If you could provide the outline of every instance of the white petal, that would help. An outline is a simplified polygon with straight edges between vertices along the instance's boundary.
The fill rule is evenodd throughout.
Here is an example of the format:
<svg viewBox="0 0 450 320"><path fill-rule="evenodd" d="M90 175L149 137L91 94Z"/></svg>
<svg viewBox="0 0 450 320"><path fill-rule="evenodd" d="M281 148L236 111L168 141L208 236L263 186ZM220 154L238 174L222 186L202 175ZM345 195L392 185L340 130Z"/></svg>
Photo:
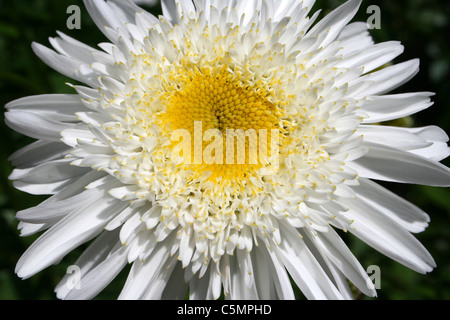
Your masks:
<svg viewBox="0 0 450 320"><path fill-rule="evenodd" d="M244 18L241 23L242 26L247 26L255 15L256 11L260 9L260 2L256 0L250 0L246 1L238 1L236 5L236 9L238 13L239 17L240 17Z"/></svg>
<svg viewBox="0 0 450 320"><path fill-rule="evenodd" d="M410 152L419 156L427 158L434 161L439 162L445 159L450 156L450 148L446 142L441 142L437 141L439 142L433 142L431 146L424 148L411 150Z"/></svg>
<svg viewBox="0 0 450 320"><path fill-rule="evenodd" d="M364 141L371 143L381 144L386 145L393 148L404 150L418 149L427 147L431 145L432 143L419 136L414 134L409 130L405 128L397 127L374 125L373 126L367 125L362 125L357 129L357 133L363 135Z"/></svg>
<svg viewBox="0 0 450 320"><path fill-rule="evenodd" d="M29 96L9 102L5 107L10 110L24 111L38 114L48 119L56 121L76 121L75 113L80 111L87 110L82 103L80 96L68 94L50 94L46 95Z"/></svg>
<svg viewBox="0 0 450 320"><path fill-rule="evenodd" d="M161 0L162 12L165 18L166 17L174 25L179 23L181 17L181 13L179 9L175 0Z"/></svg>
<svg viewBox="0 0 450 320"><path fill-rule="evenodd" d="M63 158L67 154L70 149L67 145L53 141L39 140L17 151L9 157L9 159L14 167L21 169L25 168L34 167L46 162L54 160Z"/></svg>
<svg viewBox="0 0 450 320"><path fill-rule="evenodd" d="M375 123L397 119L411 115L428 108L433 105L430 98L435 93L423 92L412 93L377 96L370 96L365 99L365 103L363 104L362 109L369 116L363 120L363 123Z"/></svg>
<svg viewBox="0 0 450 320"><path fill-rule="evenodd" d="M69 186L77 180L76 178L72 179L69 179L62 181L46 183L44 181L43 183L31 184L27 182L17 181L13 181L13 186L17 189L24 192L35 195L48 195L55 194L59 192Z"/></svg>
<svg viewBox="0 0 450 320"><path fill-rule="evenodd" d="M127 262L126 257L127 250L124 246L109 256L101 263L80 279L80 288L75 288L70 291L65 298L67 300L72 300L91 299L97 295L102 290L116 277L125 266Z"/></svg>
<svg viewBox="0 0 450 320"><path fill-rule="evenodd" d="M88 190L73 197L61 201L51 202L46 202L34 207L17 212L16 218L21 221L32 223L53 223L59 220L63 217L77 210L80 206L83 207L87 206L93 203L93 199L99 200L97 195L98 191L96 190Z"/></svg>
<svg viewBox="0 0 450 320"><path fill-rule="evenodd" d="M181 261L183 268L186 268L190 264L192 256L194 252L195 246L193 230L192 228L188 228L187 231L182 230L181 233L182 233L180 242L179 255L178 259Z"/></svg>
<svg viewBox="0 0 450 320"><path fill-rule="evenodd" d="M285 266L289 273L305 296L309 299L342 299L341 295L312 254L301 238L299 233L291 227L280 224L281 233L283 238L279 246L274 249L278 256Z"/></svg>
<svg viewBox="0 0 450 320"><path fill-rule="evenodd" d="M244 250L237 250L238 255L232 256L229 257L230 272L231 282L230 294L229 298L233 300L254 300L258 298L256 289L254 285L253 277L248 273L249 269L248 266L252 263L246 260L249 258Z"/></svg>
<svg viewBox="0 0 450 320"><path fill-rule="evenodd" d="M69 57L59 54L52 50L40 44L36 43L32 43L32 48L35 53L42 61L55 70L60 73L75 80L76 80L94 87L98 86L98 82L97 80L98 74L92 70L89 66L85 64L75 60Z"/></svg>
<svg viewBox="0 0 450 320"><path fill-rule="evenodd" d="M152 15L148 13L143 9L141 8L131 1L115 0L110 0L108 4L110 6L117 16L119 16L121 20L127 23L134 23L136 14L139 13L145 14L147 16L152 16Z"/></svg>
<svg viewBox="0 0 450 320"><path fill-rule="evenodd" d="M364 67L364 73L372 71L377 68L391 61L398 56L404 52L404 48L399 42L391 41L377 44L365 49L364 51L358 51L350 55L346 55L344 59L335 66L341 68L357 68Z"/></svg>
<svg viewBox="0 0 450 320"><path fill-rule="evenodd" d="M92 242L89 246L72 265L78 267L80 272L79 276L81 278L104 261L108 257L115 246L119 243L117 240L117 232L109 232L105 231ZM73 283L69 282L76 276L72 273L67 273L61 280L55 289L58 299L64 299L73 287Z"/></svg>
<svg viewBox="0 0 450 320"><path fill-rule="evenodd" d="M209 271L210 275L209 280L210 285L209 286L209 291L207 295L208 299L211 299L216 300L220 298L222 286L221 278L221 274L217 272L217 269L211 266Z"/></svg>
<svg viewBox="0 0 450 320"><path fill-rule="evenodd" d="M361 51L371 47L374 43L374 42L369 32L367 27L367 23L363 22L354 22L349 24L344 27L336 40L339 41L339 45L341 49L339 53L345 57L352 53L356 51Z"/></svg>
<svg viewBox="0 0 450 320"><path fill-rule="evenodd" d="M160 300L167 285L172 275L173 270L176 265L176 259L170 259L169 262L163 269L156 278L152 280L148 288L146 293L142 297L142 299L147 300Z"/></svg>
<svg viewBox="0 0 450 320"><path fill-rule="evenodd" d="M63 160L48 161L35 167L24 169L14 169L9 178L11 180L17 180L25 183L36 184L44 182L45 183L52 183L62 181L79 177L87 173L87 169L76 167L69 164L70 160L63 159Z"/></svg>
<svg viewBox="0 0 450 320"><path fill-rule="evenodd" d="M76 213L67 216L47 231L30 246L17 263L16 272L20 278L28 278L38 272L58 261L70 251L99 234L110 219L115 216L115 213L121 211L127 203L123 203L114 199L105 196L103 199L94 203L87 207L79 207Z"/></svg>
<svg viewBox="0 0 450 320"><path fill-rule="evenodd" d="M321 232L317 234L317 238L315 239L319 244L320 248L324 253L345 276L358 288L365 294L369 296L375 296L376 294L374 288L368 286L368 275L358 261L353 255L344 242L332 228L327 232Z"/></svg>
<svg viewBox="0 0 450 320"><path fill-rule="evenodd" d="M5 113L5 123L12 129L23 134L36 139L59 141L61 137L60 133L64 130L75 127L73 124L65 123L48 119L43 116L33 113L18 110L16 111L10 111Z"/></svg>
<svg viewBox="0 0 450 320"><path fill-rule="evenodd" d="M274 279L276 277L274 273L277 271L273 271L273 266L271 269L270 265L272 265L270 256L265 253L260 251L266 250L265 246L255 246L253 250L251 251L253 263L254 277L255 284L257 291L259 299L264 300L272 300L276 299L276 291ZM261 247L265 248L260 249Z"/></svg>
<svg viewBox="0 0 450 320"><path fill-rule="evenodd" d="M188 291L188 287L184 279L184 270L179 263L175 267L162 295L161 299L166 300L184 300Z"/></svg>
<svg viewBox="0 0 450 320"><path fill-rule="evenodd" d="M242 275L243 284L242 282L241 285L247 288L247 290L252 291L254 290L254 284L253 269L251 257L249 253L245 250L236 249L236 254L239 267L239 271ZM256 292L253 293L256 295Z"/></svg>
<svg viewBox="0 0 450 320"><path fill-rule="evenodd" d="M320 46L324 47L328 46L331 42L335 40L338 35L353 17L356 13L358 9L361 4L361 0L350 0L345 3L333 11L320 21L310 30L305 38L306 39L309 37L316 37L322 33L326 33L326 37L321 41Z"/></svg>
<svg viewBox="0 0 450 320"><path fill-rule="evenodd" d="M410 150L410 152L429 159L431 160L440 162L450 156L450 149L448 145L449 138L445 131L440 128L436 126L429 126L421 128L410 128L406 130L421 138L431 143L431 145L427 147Z"/></svg>
<svg viewBox="0 0 450 320"><path fill-rule="evenodd" d="M96 171L89 171L87 174L79 178L75 177L72 179L65 180L60 182L50 183L41 183L31 184L26 182L16 181L13 182L14 187L22 191L27 192L31 194L38 195L54 195L44 202L58 201L72 196L84 190L84 187L98 178L105 175L105 173Z"/></svg>
<svg viewBox="0 0 450 320"><path fill-rule="evenodd" d="M279 299L286 300L294 300L295 297L290 278L284 266L273 251L265 246L258 247L263 255L267 262L266 262L270 269L273 276L275 288Z"/></svg>
<svg viewBox="0 0 450 320"><path fill-rule="evenodd" d="M426 213L416 206L368 179L360 179L360 186L354 187L355 192L360 200L365 202L370 206L377 209L380 213L394 220L410 232L422 232L428 225L429 217Z"/></svg>
<svg viewBox="0 0 450 320"><path fill-rule="evenodd" d="M209 273L205 273L207 274L202 278L194 277L189 281L189 300L206 300L208 291L209 289Z"/></svg>
<svg viewBox="0 0 450 320"><path fill-rule="evenodd" d="M134 262L124 286L119 296L119 299L130 300L141 299L151 282L158 277L164 268L168 266L168 262L175 258L170 258L170 250L171 248L169 244L174 240L174 234L165 241L158 243L145 262L138 260Z"/></svg>
<svg viewBox="0 0 450 320"><path fill-rule="evenodd" d="M88 142L91 142L95 140L96 136L92 133L87 125L83 123L69 129L66 129L60 133L60 137L63 142L68 145L72 147L75 147L78 143L79 139L80 140Z"/></svg>
<svg viewBox="0 0 450 320"><path fill-rule="evenodd" d="M50 226L49 224L38 224L22 222L19 222L18 227L20 231L20 236L25 237L35 234L44 230L48 229Z"/></svg>
<svg viewBox="0 0 450 320"><path fill-rule="evenodd" d="M283 1L270 1L275 8L274 11L268 13L273 15L275 21L280 20L285 17L290 16L292 16L293 10L297 9L297 7L300 7L306 9L304 14L307 14L312 8L314 4L315 0L304 0L300 2L296 0L287 0Z"/></svg>
<svg viewBox="0 0 450 320"><path fill-rule="evenodd" d="M142 217L142 214L146 212L151 205L151 204L138 208L134 208L128 207L115 217L105 228L107 230L111 231L116 229L121 226L126 222L127 222L129 218L137 212L135 211L140 211Z"/></svg>
<svg viewBox="0 0 450 320"><path fill-rule="evenodd" d="M126 221L120 230L120 239L122 243L122 244L126 245L130 244L131 240L135 237L138 231L144 227L144 224L141 222L140 217L141 219L141 215L138 211Z"/></svg>
<svg viewBox="0 0 450 320"><path fill-rule="evenodd" d="M108 33L106 29L109 28L114 32L118 29L122 29L122 31L126 31L125 23L132 22L135 21L126 21L127 17L120 11L116 11L117 5L114 7L109 3L105 1L101 0L84 0L85 6L90 16L94 21L99 29L114 43L117 39L117 38Z"/></svg>
<svg viewBox="0 0 450 320"><path fill-rule="evenodd" d="M360 78L355 83L363 81L371 84L369 87L351 92L355 98L361 98L374 95L381 95L391 91L397 88L412 79L419 71L419 59L415 59L390 66L378 71L371 73ZM349 86L349 92L352 90Z"/></svg>
<svg viewBox="0 0 450 320"><path fill-rule="evenodd" d="M366 205L358 200L352 201L346 199L342 201L351 209L344 214L354 221L349 231L374 248L385 255L403 264L409 268L418 272L423 273L430 272L435 266L434 260L420 242L416 239L405 229L395 221L378 212L376 209Z"/></svg>
<svg viewBox="0 0 450 320"><path fill-rule="evenodd" d="M405 183L420 184L434 186L450 186L450 169L438 162L410 153L378 144L368 143L364 143L368 148L368 152L360 159L347 163L350 167L356 170L361 177L379 180Z"/></svg>
<svg viewBox="0 0 450 320"><path fill-rule="evenodd" d="M96 171L90 170L88 173L81 177L76 179L74 179L73 183L69 185L61 191L42 202L42 204L51 202L55 202L64 200L74 196L82 192L86 189L88 185L98 182L96 186L97 187L104 185L106 185L110 187L115 186L117 182L116 179L110 176L103 172Z"/></svg>
<svg viewBox="0 0 450 320"><path fill-rule="evenodd" d="M88 65L92 64L95 60L93 56L93 52L99 52L97 50L69 36L68 36L61 32L58 32L59 37L49 39L50 43L57 52L72 59Z"/></svg>

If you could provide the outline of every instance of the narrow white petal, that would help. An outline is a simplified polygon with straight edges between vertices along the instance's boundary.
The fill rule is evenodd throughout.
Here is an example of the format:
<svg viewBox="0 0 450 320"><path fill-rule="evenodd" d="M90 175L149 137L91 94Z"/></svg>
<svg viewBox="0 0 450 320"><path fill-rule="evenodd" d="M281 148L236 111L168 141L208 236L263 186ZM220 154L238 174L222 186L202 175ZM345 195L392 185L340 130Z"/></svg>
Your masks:
<svg viewBox="0 0 450 320"><path fill-rule="evenodd" d="M188 291L188 287L184 279L184 270L179 263L175 267L162 295L161 299L166 300L184 300Z"/></svg>
<svg viewBox="0 0 450 320"><path fill-rule="evenodd" d="M169 19L171 23L175 25L175 24L179 23L181 16L181 14L177 6L177 4L175 0L161 0L161 3L163 16Z"/></svg>
<svg viewBox="0 0 450 320"><path fill-rule="evenodd" d="M412 79L419 71L419 59L415 59L390 66L378 71L369 74L358 79L357 84L361 81L366 82L371 84L370 87L364 88L364 90L356 90L352 92L353 96L357 98L361 98L374 95L381 95L391 91L397 88Z"/></svg>
<svg viewBox="0 0 450 320"><path fill-rule="evenodd" d="M23 222L19 222L18 226L18 230L20 230L20 236L25 237L36 234L37 233L47 229L50 227L50 224L38 224Z"/></svg>
<svg viewBox="0 0 450 320"><path fill-rule="evenodd" d="M257 299L257 293L255 289L254 275L252 262L250 254L245 250L241 250L237 249L236 252L237 259L239 271L241 274L241 278L244 282L240 284L246 292L245 297L247 299Z"/></svg>
<svg viewBox="0 0 450 320"><path fill-rule="evenodd" d="M208 291L209 289L209 273L205 273L207 274L202 278L194 277L189 281L189 299L192 300L206 300Z"/></svg>
<svg viewBox="0 0 450 320"><path fill-rule="evenodd" d="M93 53L99 51L83 43L68 36L61 32L58 32L59 37L49 38L50 43L57 52L74 60L78 61L87 65L91 65L95 60Z"/></svg>
<svg viewBox="0 0 450 320"><path fill-rule="evenodd" d="M172 258L159 274L156 279L152 280L148 288L146 293L142 297L142 299L147 300L160 300L167 285L174 269L176 265L177 260Z"/></svg>
<svg viewBox="0 0 450 320"><path fill-rule="evenodd" d="M88 206L93 203L93 199L100 200L97 194L99 190L88 190L86 191L67 199L61 201L49 202L44 202L37 206L17 212L16 218L21 221L32 223L54 223L70 213L76 211L81 206L83 207Z"/></svg>
<svg viewBox="0 0 450 320"><path fill-rule="evenodd" d="M76 213L67 216L47 231L37 240L30 246L17 263L16 272L20 278L28 278L41 270L58 261L68 253L75 248L96 236L101 232L104 227L117 211L121 211L126 204L111 198L106 197L99 201L84 208L80 206Z"/></svg>
<svg viewBox="0 0 450 320"><path fill-rule="evenodd" d="M317 234L317 238L312 240L317 241L320 248L324 253L343 274L357 287L365 294L369 296L375 296L376 294L373 287L368 287L368 275L340 237L333 229L329 229L329 232L322 232Z"/></svg>
<svg viewBox="0 0 450 320"><path fill-rule="evenodd" d="M50 183L43 182L32 184L28 182L16 181L13 182L13 186L17 189L30 194L37 195L52 195L57 193L63 190L69 186L77 180L76 176L75 178L56 182L48 182Z"/></svg>
<svg viewBox="0 0 450 320"><path fill-rule="evenodd" d="M98 74L93 71L88 65L72 59L72 58L59 54L52 50L40 44L36 43L32 43L32 48L36 55L45 63L56 71L66 76L84 83L94 87L98 86L98 82L97 80Z"/></svg>
<svg viewBox="0 0 450 320"><path fill-rule="evenodd" d="M288 226L280 225L283 238L279 246L275 248L275 251L298 286L305 296L309 299L333 299L342 299L341 295L312 254L301 238L300 234L294 229Z"/></svg>
<svg viewBox="0 0 450 320"><path fill-rule="evenodd" d="M382 214L394 220L410 232L422 232L427 227L430 220L429 216L426 213L416 206L386 189L374 182L368 179L360 179L360 186L354 187L355 192L360 200L365 202L370 206L377 209Z"/></svg>
<svg viewBox="0 0 450 320"><path fill-rule="evenodd" d="M427 147L431 145L432 143L423 138L418 135L413 134L411 131L405 128L397 127L374 125L373 126L367 125L362 125L357 129L357 133L363 135L364 141L371 143L382 144L394 148L405 150L419 149Z"/></svg>
<svg viewBox="0 0 450 320"><path fill-rule="evenodd" d="M336 65L336 67L343 68L358 68L363 67L364 73L370 72L379 67L391 61L398 56L403 53L404 47L398 42L392 41L390 42L385 42L371 46L363 51L356 52L351 55L346 55L344 59Z"/></svg>
<svg viewBox="0 0 450 320"><path fill-rule="evenodd" d="M436 142L432 142L432 143L429 147L418 149L411 150L410 152L419 156L427 158L433 161L439 162L445 159L450 156L450 148L447 143L448 142L442 142L438 141Z"/></svg>
<svg viewBox="0 0 450 320"><path fill-rule="evenodd" d="M450 186L450 169L438 162L410 153L378 144L368 143L364 143L368 148L368 152L361 158L347 164L357 171L361 177L379 180L435 186Z"/></svg>
<svg viewBox="0 0 450 320"><path fill-rule="evenodd" d="M58 121L76 121L75 113L81 111L87 111L86 107L82 104L81 98L77 95L69 94L46 94L42 95L30 96L18 99L8 103L5 107L10 110L24 111L39 114L51 120Z"/></svg>
<svg viewBox="0 0 450 320"><path fill-rule="evenodd" d="M24 169L15 169L8 178L11 180L17 180L25 183L36 184L43 182L52 183L62 181L79 177L85 174L89 170L73 166L70 165L70 160L62 159L64 160L59 160L49 161L39 165L35 167Z"/></svg>
<svg viewBox="0 0 450 320"><path fill-rule="evenodd" d="M374 43L374 42L368 30L367 23L363 22L353 22L344 27L339 35L336 40L339 41L339 45L341 49L339 53L345 57L351 54L356 51L361 51L371 47Z"/></svg>
<svg viewBox="0 0 450 320"><path fill-rule="evenodd" d="M393 259L418 272L423 273L430 272L435 266L434 260L421 243L415 238L409 232L396 222L382 214L376 209L366 205L360 201L344 200L344 203L351 209L345 214L354 221L349 231L368 244L380 252Z"/></svg>
<svg viewBox="0 0 450 320"><path fill-rule="evenodd" d="M430 98L435 93L423 92L412 93L377 96L370 96L365 99L365 103L363 104L362 109L369 116L363 120L363 123L375 123L397 119L411 115L428 108L433 105Z"/></svg>
<svg viewBox="0 0 450 320"><path fill-rule="evenodd" d="M243 250L237 250L238 254L229 258L230 267L231 285L230 295L229 298L233 300L253 300L258 299L256 289L254 286L253 277L249 274L248 263L247 259L248 257Z"/></svg>
<svg viewBox="0 0 450 320"><path fill-rule="evenodd" d="M90 170L88 173L81 177L76 179L73 179L73 183L69 185L56 194L55 194L46 200L42 202L42 204L47 203L61 201L67 199L76 195L82 192L86 189L88 185L92 184L97 183L96 188L103 185L114 186L117 184L116 180L103 172Z"/></svg>
<svg viewBox="0 0 450 320"><path fill-rule="evenodd" d="M261 252L264 255L270 269L274 277L274 283L277 294L279 299L286 300L294 300L295 297L290 278L282 262L276 255L275 252L265 246L260 246Z"/></svg>
<svg viewBox="0 0 450 320"><path fill-rule="evenodd" d="M109 232L105 231L97 237L72 265L79 268L80 274L75 275L69 272L63 277L55 289L58 299L64 299L71 290L75 284L71 282L74 276L79 276L80 279L96 267L106 259L108 258L114 248L118 243L117 232Z"/></svg>
<svg viewBox="0 0 450 320"><path fill-rule="evenodd" d="M323 33L327 34L325 39L321 42L320 46L325 47L335 40L344 27L353 17L356 13L358 9L361 4L361 0L350 0L345 3L333 11L324 18L319 22L308 32L307 37L315 37Z"/></svg>
<svg viewBox="0 0 450 320"><path fill-rule="evenodd" d="M209 274L210 272L209 282L210 282L208 294L207 295L208 299L216 300L220 298L222 286L221 276L220 273L218 273L216 268L212 267L210 267Z"/></svg>
<svg viewBox="0 0 450 320"><path fill-rule="evenodd" d="M446 132L440 128L436 126L426 126L428 127L417 128L413 128L405 129L413 134L429 142L430 142L430 146L410 150L410 152L429 159L435 161L439 162L447 158L450 154L450 148L448 145L449 138Z"/></svg>
<svg viewBox="0 0 450 320"><path fill-rule="evenodd" d="M110 0L108 4L109 4L112 9L115 13L117 15L121 18L120 19L126 23L134 23L135 21L136 14L139 13L145 14L147 16L152 16L143 9L141 8L132 1L114 0Z"/></svg>
<svg viewBox="0 0 450 320"><path fill-rule="evenodd" d="M23 134L36 139L59 141L61 137L60 133L64 130L69 129L74 127L74 124L66 123L48 119L43 116L33 113L18 110L16 111L10 111L5 113L5 123L12 129Z"/></svg>
<svg viewBox="0 0 450 320"><path fill-rule="evenodd" d="M142 298L152 281L157 278L164 268L165 269L168 265L169 261L174 260L170 256L170 245L174 238L173 233L166 241L158 243L153 250L148 258L144 262L137 260L134 262L124 286L119 296L119 299L128 300L132 299L133 300Z"/></svg>
<svg viewBox="0 0 450 320"><path fill-rule="evenodd" d="M266 250L264 246L258 246L253 249L251 253L252 255L255 284L257 291L259 299L264 300L272 300L276 299L276 293L275 282L274 278L277 278L275 274L276 272L272 271L273 267L271 269L270 265L272 265L270 256L260 251Z"/></svg>
<svg viewBox="0 0 450 320"><path fill-rule="evenodd" d="M122 247L112 254L96 267L80 279L80 288L75 288L70 291L65 298L67 300L72 300L91 299L97 295L102 290L116 277L125 266L127 262L126 257L127 250L126 247Z"/></svg>
<svg viewBox="0 0 450 320"><path fill-rule="evenodd" d="M37 166L45 162L63 158L67 154L70 149L67 145L53 141L38 140L19 150L14 153L8 159L12 164L15 168L22 169Z"/></svg>
<svg viewBox="0 0 450 320"><path fill-rule="evenodd" d="M114 42L118 39L107 32L106 28L109 28L116 32L119 28L126 32L125 22L128 22L113 9L110 4L105 1L101 0L84 0L85 6L89 14L96 24L99 29L113 42Z"/></svg>

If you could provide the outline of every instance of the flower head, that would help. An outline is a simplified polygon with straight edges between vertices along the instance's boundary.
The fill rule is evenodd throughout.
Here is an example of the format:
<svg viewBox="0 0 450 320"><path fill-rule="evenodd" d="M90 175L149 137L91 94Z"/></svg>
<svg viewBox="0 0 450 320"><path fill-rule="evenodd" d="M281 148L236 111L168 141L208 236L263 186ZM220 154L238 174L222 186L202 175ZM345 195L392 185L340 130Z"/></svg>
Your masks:
<svg viewBox="0 0 450 320"><path fill-rule="evenodd" d="M434 266L433 258L411 234L425 230L429 219L426 213L371 180L444 186L450 185L450 170L438 162L449 156L448 137L439 127L405 128L379 125L384 121L405 117L431 106L431 93L386 94L412 78L420 68L417 59L381 68L404 51L399 42L373 43L365 23L350 23L361 2L350 0L316 23L318 14L308 17L314 1L162 0L163 16L157 18L127 1L85 0L85 4L93 19L110 41L94 49L61 33L50 41L56 52L36 43L32 49L47 64L84 85L73 85L75 95L42 95L16 100L7 105L6 119L10 127L38 140L11 156L16 168L10 177L18 189L31 193L51 195L44 203L17 213L23 236L46 230L17 263L17 275L26 279L59 260L76 247L93 240L75 263L81 270L80 290L67 286L67 276L56 289L59 298L93 298L128 264L133 265L119 298L130 299L184 298L187 292L194 299L218 299L222 294L229 299L294 299L290 276L307 298L330 299L352 298L346 278L366 295L375 296L375 288L336 230L352 233L381 252L418 272L430 272Z"/></svg>

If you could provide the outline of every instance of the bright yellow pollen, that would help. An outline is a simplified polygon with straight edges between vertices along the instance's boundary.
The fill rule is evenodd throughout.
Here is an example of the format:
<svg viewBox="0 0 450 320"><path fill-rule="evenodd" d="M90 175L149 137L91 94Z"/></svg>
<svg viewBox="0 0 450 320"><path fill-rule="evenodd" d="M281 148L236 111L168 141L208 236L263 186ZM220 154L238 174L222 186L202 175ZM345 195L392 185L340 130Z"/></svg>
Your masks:
<svg viewBox="0 0 450 320"><path fill-rule="evenodd" d="M159 121L161 125L169 134L181 129L189 132L191 139L191 156L188 160L190 169L199 174L211 172L209 179L220 178L227 181L231 178L242 179L263 165L259 154L270 156L272 136L273 129L279 130L280 109L277 105L269 101L270 93L264 86L251 84L231 73L227 67L208 67L200 67L180 68L170 77L171 85L161 97L165 110L159 114ZM206 157L214 158L214 163L205 161ZM172 142L172 148L180 142ZM233 136L233 132L244 134ZM200 142L198 138L200 133Z"/></svg>

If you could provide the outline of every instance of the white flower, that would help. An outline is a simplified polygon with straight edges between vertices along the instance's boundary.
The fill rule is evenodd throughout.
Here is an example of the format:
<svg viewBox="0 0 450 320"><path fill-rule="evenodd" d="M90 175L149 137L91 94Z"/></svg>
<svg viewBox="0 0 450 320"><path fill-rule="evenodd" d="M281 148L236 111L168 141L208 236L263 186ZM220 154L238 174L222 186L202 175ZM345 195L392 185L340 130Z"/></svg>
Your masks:
<svg viewBox="0 0 450 320"><path fill-rule="evenodd" d="M162 0L163 16L156 18L128 1L85 0L88 12L111 42L99 44L99 51L61 33L50 41L56 52L34 42L33 48L37 55L55 70L84 84L72 86L77 94L29 96L7 104L6 120L11 128L38 140L10 157L16 168L10 177L18 189L33 194L50 194L49 198L37 206L17 213L23 236L46 230L28 249L17 264L17 275L25 279L60 261L68 252L91 240L91 244L74 264L81 268L80 288L68 285L68 274L56 288L58 298L77 299L94 297L128 264L133 264L119 299L183 299L188 291L191 299L217 299L222 295L230 299L294 299L290 276L308 299L352 298L347 279L366 295L377 295L368 275L335 230L350 232L381 252L416 271L426 274L435 266L432 257L411 233L423 232L430 220L426 213L372 181L377 180L438 186L450 185L450 170L438 162L449 156L448 137L439 127L405 128L378 125L382 122L407 116L431 106L430 93L385 94L411 79L420 70L417 59L378 69L401 54L404 48L397 42L374 44L364 23L350 23L361 2L350 0L316 23L317 14L307 17L314 1L284 0ZM219 162L229 156L239 155L239 150L222 149L227 129L255 130L260 139L266 131L268 140L248 140L243 148L248 157L244 162ZM204 137L179 153L179 132ZM249 161L253 149L268 152L265 159L259 153L255 163ZM215 133L215 147L206 135Z"/></svg>

